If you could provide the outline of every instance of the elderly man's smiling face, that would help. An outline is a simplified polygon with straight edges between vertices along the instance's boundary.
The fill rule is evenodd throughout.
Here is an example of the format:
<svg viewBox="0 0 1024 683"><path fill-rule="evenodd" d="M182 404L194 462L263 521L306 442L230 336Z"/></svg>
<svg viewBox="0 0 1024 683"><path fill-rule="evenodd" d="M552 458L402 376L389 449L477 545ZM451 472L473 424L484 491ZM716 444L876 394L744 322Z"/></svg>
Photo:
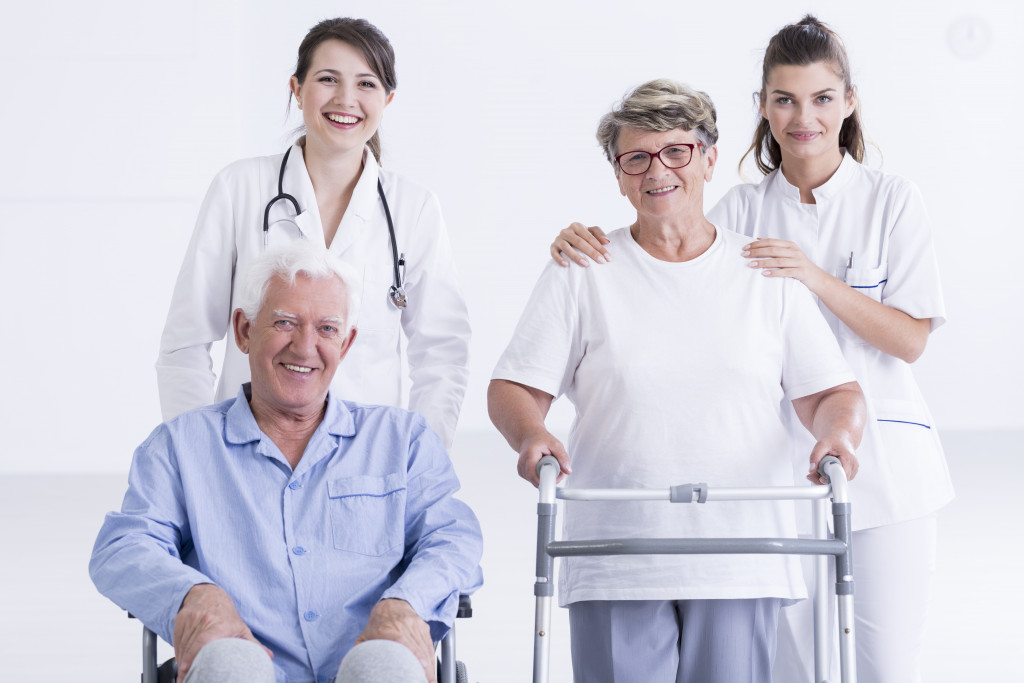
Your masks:
<svg viewBox="0 0 1024 683"><path fill-rule="evenodd" d="M239 309L233 319L236 342L241 350L249 355L252 383L252 408L255 415L274 415L292 418L308 417L321 411L334 374L356 335L356 328L345 334L348 310L346 285L337 277L312 278L300 273L292 285L280 277L270 279L263 304L255 320L249 321Z"/></svg>

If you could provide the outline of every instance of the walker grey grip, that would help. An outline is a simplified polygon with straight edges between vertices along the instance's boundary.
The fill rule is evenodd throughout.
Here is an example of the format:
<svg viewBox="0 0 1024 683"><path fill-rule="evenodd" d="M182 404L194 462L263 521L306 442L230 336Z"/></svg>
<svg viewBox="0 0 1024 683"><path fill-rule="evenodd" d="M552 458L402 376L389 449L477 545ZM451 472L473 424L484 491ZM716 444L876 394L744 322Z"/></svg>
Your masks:
<svg viewBox="0 0 1024 683"><path fill-rule="evenodd" d="M560 465L558 461L554 456L550 455L544 455L540 460L537 465L536 472L539 478L542 467L547 464L553 465L557 471L561 471Z"/></svg>
<svg viewBox="0 0 1024 683"><path fill-rule="evenodd" d="M827 455L820 460L817 469L817 473L821 476L827 476L825 471L826 465L830 462L834 462L841 465L841 461L835 456L831 455Z"/></svg>
<svg viewBox="0 0 1024 683"><path fill-rule="evenodd" d="M698 504L707 502L708 486L705 482L695 484L684 484L670 487L670 501L674 503L689 503L694 502L694 494L696 491Z"/></svg>

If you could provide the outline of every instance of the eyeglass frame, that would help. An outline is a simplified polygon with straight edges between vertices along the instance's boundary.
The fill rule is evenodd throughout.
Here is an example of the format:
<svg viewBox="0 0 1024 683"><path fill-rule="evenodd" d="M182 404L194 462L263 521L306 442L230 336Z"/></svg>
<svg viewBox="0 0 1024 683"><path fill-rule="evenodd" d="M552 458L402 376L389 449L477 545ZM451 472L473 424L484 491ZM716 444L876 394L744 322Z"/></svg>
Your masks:
<svg viewBox="0 0 1024 683"><path fill-rule="evenodd" d="M616 165L623 173L633 176L642 175L648 172L655 157L659 160L665 168L675 169L684 168L692 162L694 149L695 147L704 148L703 143L700 142L696 143L674 143L666 146L654 153L649 152L645 150L631 150L619 155L614 158ZM684 164L680 166L669 166L661 156L661 152L673 147L688 147L690 150L690 159ZM641 153L649 155L649 161L648 165L644 170L637 173L630 173L623 168L620 160L622 157L636 153Z"/></svg>

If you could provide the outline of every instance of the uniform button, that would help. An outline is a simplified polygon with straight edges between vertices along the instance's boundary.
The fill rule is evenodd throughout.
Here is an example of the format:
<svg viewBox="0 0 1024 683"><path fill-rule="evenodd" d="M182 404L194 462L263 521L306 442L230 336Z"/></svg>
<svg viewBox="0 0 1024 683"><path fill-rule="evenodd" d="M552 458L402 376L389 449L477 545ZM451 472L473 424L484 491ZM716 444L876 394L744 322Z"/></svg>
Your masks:
<svg viewBox="0 0 1024 683"><path fill-rule="evenodd" d="M303 617L305 621L310 622L315 621L319 615L314 611L311 610L304 613Z"/></svg>
<svg viewBox="0 0 1024 683"><path fill-rule="evenodd" d="M301 482L297 481L293 481L288 485L289 489L294 490L292 491L302 488L302 486Z"/></svg>
<svg viewBox="0 0 1024 683"><path fill-rule="evenodd" d="M307 553L307 551L304 547L300 546L295 546L292 550L293 554L299 556L303 555Z"/></svg>

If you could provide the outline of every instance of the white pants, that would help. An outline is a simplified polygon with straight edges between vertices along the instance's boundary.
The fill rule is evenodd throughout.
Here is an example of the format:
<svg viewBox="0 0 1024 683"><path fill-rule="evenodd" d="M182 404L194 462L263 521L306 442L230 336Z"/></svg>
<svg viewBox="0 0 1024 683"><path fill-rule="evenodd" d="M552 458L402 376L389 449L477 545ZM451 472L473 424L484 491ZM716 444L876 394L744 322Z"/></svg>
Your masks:
<svg viewBox="0 0 1024 683"><path fill-rule="evenodd" d="M916 520L858 531L853 533L855 629L858 683L921 683L920 669L927 614L931 597L937 545L937 515L934 513ZM773 671L773 680L789 683L810 683L814 678L813 643L813 618L811 600L805 600L782 610L780 615L777 655ZM834 641L830 680L838 681L838 645ZM811 562L808 558L803 565L809 593L813 591L814 578ZM834 596L834 579L830 579L830 597Z"/></svg>

